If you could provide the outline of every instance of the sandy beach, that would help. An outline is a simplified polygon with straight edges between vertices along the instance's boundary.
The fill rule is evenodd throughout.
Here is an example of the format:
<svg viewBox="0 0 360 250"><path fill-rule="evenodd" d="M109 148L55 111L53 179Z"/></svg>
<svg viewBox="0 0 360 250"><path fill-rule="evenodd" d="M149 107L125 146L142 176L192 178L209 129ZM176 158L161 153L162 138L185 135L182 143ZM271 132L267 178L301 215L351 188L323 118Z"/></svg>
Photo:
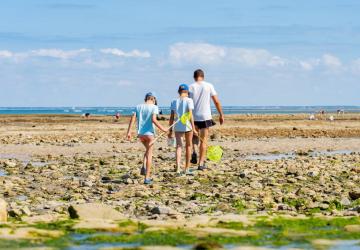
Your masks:
<svg viewBox="0 0 360 250"><path fill-rule="evenodd" d="M335 121L326 120L325 116L313 121L307 120L307 115L237 115L227 116L225 126L216 125L211 131L210 144L223 146L224 154L222 161L218 163L209 162L209 171L194 171L194 176L176 177L174 148L167 147L165 138L159 140L156 146L154 162L154 185L144 186L139 171L143 149L138 141L125 141L125 133L129 117L121 117L119 121L109 116L94 116L87 119L78 116L46 115L0 116L0 194L6 202L12 226L19 229L15 224L21 222L31 226L41 222L68 221L69 216L80 219L72 228L122 232L134 224L120 227L108 218L101 217L94 222L91 211L104 209L115 213L114 217L143 223L150 230L179 227L198 236L222 234L236 236L241 243L244 236L254 237L252 225L262 216L282 215L297 218L316 215L322 218L351 218L359 216L360 180L360 114L335 115ZM242 224L242 231L216 226L221 222ZM9 236L6 229L0 229L0 239ZM168 117L164 115L162 123L166 126ZM19 234L19 240L29 239ZM98 203L105 207L91 207ZM57 237L64 235L62 230ZM358 223L351 220L348 224Z"/></svg>

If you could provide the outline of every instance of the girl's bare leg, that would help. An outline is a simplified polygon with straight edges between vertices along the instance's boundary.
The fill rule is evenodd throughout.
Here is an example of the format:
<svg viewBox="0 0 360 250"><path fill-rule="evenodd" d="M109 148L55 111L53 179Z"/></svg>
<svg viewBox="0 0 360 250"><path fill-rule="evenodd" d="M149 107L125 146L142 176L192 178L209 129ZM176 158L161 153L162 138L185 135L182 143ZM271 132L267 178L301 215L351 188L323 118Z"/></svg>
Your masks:
<svg viewBox="0 0 360 250"><path fill-rule="evenodd" d="M176 140L176 170L177 172L180 171L181 167L181 162L182 148L183 144L182 141L182 137L183 133L179 132L176 132L175 134Z"/></svg>
<svg viewBox="0 0 360 250"><path fill-rule="evenodd" d="M148 179L150 178L151 173L152 161L153 149L153 145L151 145L152 142L154 138L152 137L145 137L141 138L141 141L145 147L146 151L144 155L144 161L146 168L146 173L145 178Z"/></svg>

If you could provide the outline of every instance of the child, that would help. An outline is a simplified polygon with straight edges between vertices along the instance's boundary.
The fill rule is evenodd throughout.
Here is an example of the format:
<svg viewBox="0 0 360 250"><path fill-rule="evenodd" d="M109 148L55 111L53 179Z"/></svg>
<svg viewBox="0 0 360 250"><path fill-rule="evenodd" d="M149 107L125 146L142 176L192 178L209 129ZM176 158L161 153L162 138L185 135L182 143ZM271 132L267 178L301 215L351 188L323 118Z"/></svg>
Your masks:
<svg viewBox="0 0 360 250"><path fill-rule="evenodd" d="M131 118L128 128L127 135L128 140L131 140L131 128L137 119L137 131L138 137L144 146L146 150L144 155L143 164L141 170L141 174L145 176L144 184L151 184L152 180L150 179L152 159L153 149L153 143L155 132L153 124L157 127L164 132L168 131L157 121L156 117L158 113L158 107L155 105L156 101L156 97L154 93L150 92L145 95L145 103L143 104L137 105L136 110Z"/></svg>
<svg viewBox="0 0 360 250"><path fill-rule="evenodd" d="M179 98L175 99L171 104L171 113L169 125L171 126L173 125L175 116L178 121L175 125L176 151L176 172L180 175L182 174L180 169L181 161L182 147L183 145L182 138L185 137L186 151L186 161L184 170L183 174L190 174L189 170L192 146L192 141L193 133L196 134L198 133L192 128L195 128L194 123L192 112L194 105L193 100L188 97L189 91L189 87L185 84L181 84L178 90ZM181 116L189 111L190 120L187 121L187 124L184 124L179 120ZM168 135L170 139L172 136L172 129L170 129Z"/></svg>

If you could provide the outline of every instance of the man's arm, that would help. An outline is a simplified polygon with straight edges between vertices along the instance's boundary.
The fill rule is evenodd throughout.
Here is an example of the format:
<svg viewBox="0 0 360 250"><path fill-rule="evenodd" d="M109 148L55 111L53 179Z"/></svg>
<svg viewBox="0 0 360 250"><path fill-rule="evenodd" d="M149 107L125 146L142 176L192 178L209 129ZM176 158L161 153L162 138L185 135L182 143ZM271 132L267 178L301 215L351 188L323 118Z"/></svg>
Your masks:
<svg viewBox="0 0 360 250"><path fill-rule="evenodd" d="M212 99L214 103L219 114L219 121L221 125L224 123L224 115L223 113L221 104L219 99L217 95L213 95L215 96L212 96Z"/></svg>

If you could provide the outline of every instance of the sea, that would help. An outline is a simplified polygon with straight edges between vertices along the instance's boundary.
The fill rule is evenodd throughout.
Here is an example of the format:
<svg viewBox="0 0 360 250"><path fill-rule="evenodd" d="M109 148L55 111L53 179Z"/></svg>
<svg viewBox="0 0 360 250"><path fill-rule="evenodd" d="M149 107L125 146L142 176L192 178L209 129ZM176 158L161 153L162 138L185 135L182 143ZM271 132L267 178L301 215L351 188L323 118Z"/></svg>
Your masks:
<svg viewBox="0 0 360 250"><path fill-rule="evenodd" d="M100 115L111 116L120 113L120 115L130 115L134 111L135 107L0 107L0 114L9 115L30 115L35 114L74 115L82 115L88 113L92 115ZM322 111L329 113L337 112L339 110L343 111L346 113L360 113L360 106L224 106L223 109L225 114L297 114L301 113L310 114L316 113ZM169 107L159 107L163 115L171 113ZM216 113L213 106L213 112Z"/></svg>

